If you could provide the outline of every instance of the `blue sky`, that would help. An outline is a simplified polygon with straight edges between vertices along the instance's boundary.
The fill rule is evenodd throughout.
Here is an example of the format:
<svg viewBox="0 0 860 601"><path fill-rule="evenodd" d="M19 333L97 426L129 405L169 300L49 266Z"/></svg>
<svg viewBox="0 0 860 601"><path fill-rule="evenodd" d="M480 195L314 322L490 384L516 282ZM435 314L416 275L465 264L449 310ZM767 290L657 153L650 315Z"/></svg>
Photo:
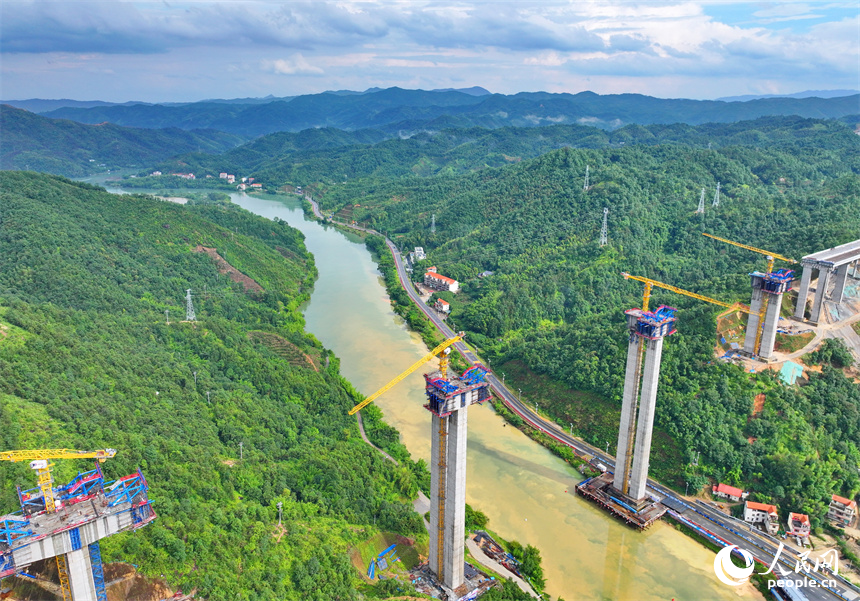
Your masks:
<svg viewBox="0 0 860 601"><path fill-rule="evenodd" d="M292 1L288 2L163 0L159 2L3 0L0 4L0 97L7 99L44 98L163 101L177 101L269 95L286 96L336 89L363 90L370 87L438 88L480 86L499 93L526 91L622 93L631 92L663 97L711 98L744 94L790 93L810 89L860 89L860 10L856 2L618 1L400 1L360 2Z"/></svg>

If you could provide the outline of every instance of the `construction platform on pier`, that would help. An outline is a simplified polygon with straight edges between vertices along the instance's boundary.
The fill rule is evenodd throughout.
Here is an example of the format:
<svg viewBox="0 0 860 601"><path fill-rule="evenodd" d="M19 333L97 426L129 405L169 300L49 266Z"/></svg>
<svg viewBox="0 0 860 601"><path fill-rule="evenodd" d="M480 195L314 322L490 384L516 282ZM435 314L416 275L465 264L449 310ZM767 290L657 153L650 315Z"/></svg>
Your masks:
<svg viewBox="0 0 860 601"><path fill-rule="evenodd" d="M645 530L666 513L667 508L657 501L648 498L638 501L628 499L613 487L613 475L608 472L583 481L576 486L577 492L582 496L631 526L639 530Z"/></svg>

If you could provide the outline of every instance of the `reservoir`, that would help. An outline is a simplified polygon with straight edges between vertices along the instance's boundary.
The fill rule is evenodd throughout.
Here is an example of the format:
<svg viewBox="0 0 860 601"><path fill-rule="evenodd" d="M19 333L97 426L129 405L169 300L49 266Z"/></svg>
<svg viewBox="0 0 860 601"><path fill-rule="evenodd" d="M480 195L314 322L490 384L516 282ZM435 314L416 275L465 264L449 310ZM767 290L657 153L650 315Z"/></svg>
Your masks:
<svg viewBox="0 0 860 601"><path fill-rule="evenodd" d="M501 419L488 405L469 408L467 502L488 515L490 528L504 538L536 546L542 554L548 592L554 599L642 601L762 599L761 595L749 585L730 587L717 581L713 570L714 554L661 521L645 532L635 532L571 493L582 475ZM341 359L341 373L366 395L372 393L429 351L392 310L379 271L360 238L305 218L298 196L249 196L234 192L232 202L270 220L276 216L304 233L308 250L313 253L319 276L305 312L306 328ZM376 401L389 423L401 432L402 441L415 459L430 460L430 415L424 408L424 381L420 369Z"/></svg>

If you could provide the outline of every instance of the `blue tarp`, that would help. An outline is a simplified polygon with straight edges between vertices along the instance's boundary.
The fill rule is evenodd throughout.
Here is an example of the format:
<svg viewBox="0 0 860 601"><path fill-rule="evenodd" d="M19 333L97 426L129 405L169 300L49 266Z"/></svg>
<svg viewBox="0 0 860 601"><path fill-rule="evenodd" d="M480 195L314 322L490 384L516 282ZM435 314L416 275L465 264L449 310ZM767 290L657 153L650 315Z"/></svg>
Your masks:
<svg viewBox="0 0 860 601"><path fill-rule="evenodd" d="M780 379L788 385L794 385L797 379L803 375L803 366L791 361L786 361L783 365L780 371Z"/></svg>

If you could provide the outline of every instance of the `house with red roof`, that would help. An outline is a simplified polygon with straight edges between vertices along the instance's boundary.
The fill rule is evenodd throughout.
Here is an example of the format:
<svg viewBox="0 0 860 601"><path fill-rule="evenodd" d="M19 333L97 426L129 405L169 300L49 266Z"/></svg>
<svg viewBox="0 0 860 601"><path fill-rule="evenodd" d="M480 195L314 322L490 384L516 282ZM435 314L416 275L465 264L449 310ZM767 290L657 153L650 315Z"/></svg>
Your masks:
<svg viewBox="0 0 860 601"><path fill-rule="evenodd" d="M738 488L721 483L720 483L712 487L712 494L714 497L723 498L735 502L746 499L749 493L745 492Z"/></svg>
<svg viewBox="0 0 860 601"><path fill-rule="evenodd" d="M827 518L839 526L843 527L850 526L853 522L857 513L857 505L856 501L835 495L832 495L832 498L827 515Z"/></svg>
<svg viewBox="0 0 860 601"><path fill-rule="evenodd" d="M437 298L436 302L433 306L433 308L442 313L451 313L451 303L441 298Z"/></svg>
<svg viewBox="0 0 860 601"><path fill-rule="evenodd" d="M424 285L435 290L445 290L453 292L457 292L459 288L459 283L453 279L437 273L435 267L431 267L425 274L424 279Z"/></svg>
<svg viewBox="0 0 860 601"><path fill-rule="evenodd" d="M764 530L770 534L775 534L779 529L777 508L773 505L749 501L746 500L744 508L744 521L757 526Z"/></svg>
<svg viewBox="0 0 860 601"><path fill-rule="evenodd" d="M807 514L792 513L789 513L787 524L786 533L791 536L795 536L804 538L808 538L811 530L810 522Z"/></svg>

